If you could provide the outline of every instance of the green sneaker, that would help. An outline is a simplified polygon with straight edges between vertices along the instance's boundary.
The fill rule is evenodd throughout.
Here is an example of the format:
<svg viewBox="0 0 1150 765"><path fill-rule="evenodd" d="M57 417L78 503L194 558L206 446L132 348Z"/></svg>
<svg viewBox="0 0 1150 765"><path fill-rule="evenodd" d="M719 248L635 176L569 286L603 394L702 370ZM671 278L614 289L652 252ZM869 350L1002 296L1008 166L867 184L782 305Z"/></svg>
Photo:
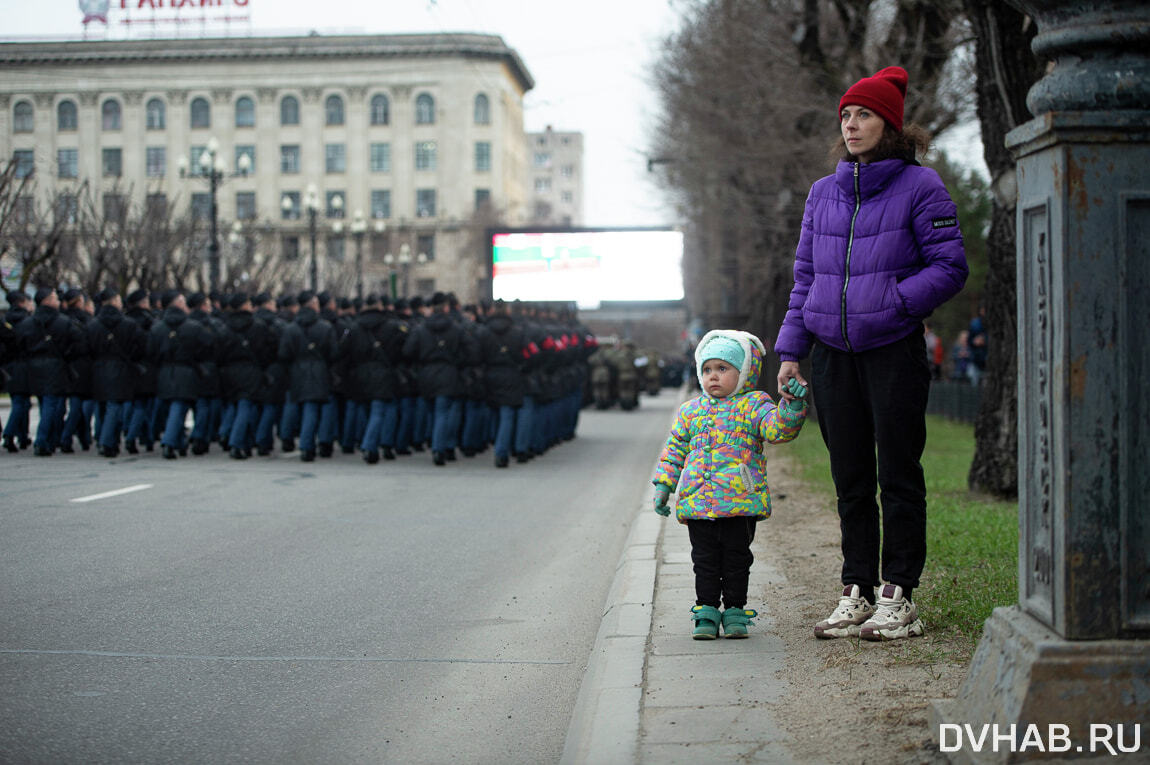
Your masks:
<svg viewBox="0 0 1150 765"><path fill-rule="evenodd" d="M696 622L692 635L694 640L712 640L717 638L721 619L720 612L714 607L702 605L697 605L692 608L692 619Z"/></svg>
<svg viewBox="0 0 1150 765"><path fill-rule="evenodd" d="M722 624L725 638L740 639L749 637L747 627L753 623L752 618L757 616L757 612L751 609L737 608L729 608L722 612Z"/></svg>

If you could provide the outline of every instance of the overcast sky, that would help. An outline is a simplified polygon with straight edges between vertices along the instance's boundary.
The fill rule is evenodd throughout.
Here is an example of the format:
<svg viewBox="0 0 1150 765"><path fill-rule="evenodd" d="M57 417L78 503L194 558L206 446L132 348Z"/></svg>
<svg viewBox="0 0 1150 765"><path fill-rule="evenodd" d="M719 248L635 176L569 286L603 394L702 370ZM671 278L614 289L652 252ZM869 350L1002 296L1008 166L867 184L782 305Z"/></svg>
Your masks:
<svg viewBox="0 0 1150 765"><path fill-rule="evenodd" d="M675 29L676 19L668 0L331 0L247 0L251 23L233 25L233 34L305 33L313 29L322 33L479 32L499 34L521 57L537 84L525 97L525 126L528 131L542 130L549 124L557 130L580 131L585 135L585 224L590 225L657 225L675 223L673 212L665 207L647 175L645 153L655 102L646 80L659 42ZM50 35L81 39L83 30L79 0L0 0L4 37ZM124 38L123 25L108 27L108 37ZM101 25L93 23L93 36L102 36ZM214 0L233 9L235 0ZM140 0L128 0L129 8L138 9ZM156 5L169 6L173 0L154 0ZM133 17L149 15L148 11L132 10ZM111 0L117 14L121 0Z"/></svg>

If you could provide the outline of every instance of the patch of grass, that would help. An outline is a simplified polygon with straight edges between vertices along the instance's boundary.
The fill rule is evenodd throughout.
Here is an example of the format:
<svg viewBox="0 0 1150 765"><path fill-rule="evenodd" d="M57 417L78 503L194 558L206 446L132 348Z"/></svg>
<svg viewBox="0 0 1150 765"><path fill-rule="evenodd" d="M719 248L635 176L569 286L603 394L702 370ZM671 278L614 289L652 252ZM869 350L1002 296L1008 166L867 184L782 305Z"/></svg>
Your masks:
<svg viewBox="0 0 1150 765"><path fill-rule="evenodd" d="M928 508L926 567L914 598L925 615L929 635L954 637L964 653L972 651L982 632L984 621L995 607L1017 602L1018 533L1018 503L1004 502L968 491L967 478L974 451L973 427L932 416L927 418L928 438L922 462L926 479ZM828 510L835 511L835 496L826 449L816 427L805 428L802 436L788 446L788 453L800 466L802 480L813 489L827 495Z"/></svg>

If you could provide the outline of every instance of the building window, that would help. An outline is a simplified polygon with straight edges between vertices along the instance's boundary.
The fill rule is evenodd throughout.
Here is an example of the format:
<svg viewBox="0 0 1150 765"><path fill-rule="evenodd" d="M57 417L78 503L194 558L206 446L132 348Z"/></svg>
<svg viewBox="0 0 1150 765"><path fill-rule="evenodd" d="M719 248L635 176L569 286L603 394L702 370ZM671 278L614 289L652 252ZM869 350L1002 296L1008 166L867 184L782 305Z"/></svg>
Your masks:
<svg viewBox="0 0 1150 765"><path fill-rule="evenodd" d="M32 223L34 219L34 200L32 196L28 195L21 195L15 199L12 209L12 217L16 224L24 225Z"/></svg>
<svg viewBox="0 0 1150 765"><path fill-rule="evenodd" d="M370 146L370 172L390 172L390 143L372 143Z"/></svg>
<svg viewBox="0 0 1150 765"><path fill-rule="evenodd" d="M545 137L541 136L536 138L536 142L537 146L541 147L546 146L547 141Z"/></svg>
<svg viewBox="0 0 1150 765"><path fill-rule="evenodd" d="M237 128L254 127L256 122L256 113L254 101L250 97L244 96L237 100L235 107L235 125Z"/></svg>
<svg viewBox="0 0 1150 765"><path fill-rule="evenodd" d="M241 170L241 157L248 156L246 174L254 174L256 169L256 147L253 145L237 145L235 148L235 172L240 173L244 173L245 171Z"/></svg>
<svg viewBox="0 0 1150 765"><path fill-rule="evenodd" d="M569 164L561 167L561 173L562 177L566 178L570 178L574 177L574 166Z"/></svg>
<svg viewBox="0 0 1150 765"><path fill-rule="evenodd" d="M34 172L34 154L33 150L15 150L13 153L13 162L16 166L15 171L15 177L21 179L31 177Z"/></svg>
<svg viewBox="0 0 1150 765"><path fill-rule="evenodd" d="M192 145L190 151L188 173L193 176L201 176L205 174L205 170L202 161L207 151L207 145Z"/></svg>
<svg viewBox="0 0 1150 765"><path fill-rule="evenodd" d="M343 262L345 258L345 238L341 235L331 235L327 237L326 247L326 251L328 259L335 262Z"/></svg>
<svg viewBox="0 0 1150 765"><path fill-rule="evenodd" d="M325 102L325 123L329 126L338 126L344 124L344 105L343 100L339 95L333 94L328 96Z"/></svg>
<svg viewBox="0 0 1150 765"><path fill-rule="evenodd" d="M325 168L327 173L341 173L346 172L346 153L344 144L325 144Z"/></svg>
<svg viewBox="0 0 1150 765"><path fill-rule="evenodd" d="M300 191L286 191L281 193L281 201L280 206L282 219L287 220L296 220L300 219L302 214L301 195Z"/></svg>
<svg viewBox="0 0 1150 765"><path fill-rule="evenodd" d="M297 174L300 172L301 150L299 145L281 145L281 173L286 174Z"/></svg>
<svg viewBox="0 0 1150 765"><path fill-rule="evenodd" d="M570 144L570 137L568 136L563 136L560 140L561 145L565 146Z"/></svg>
<svg viewBox="0 0 1150 765"><path fill-rule="evenodd" d="M103 102L101 109L101 125L103 130L108 131L120 130L122 121L122 111L120 103L113 99L108 99Z"/></svg>
<svg viewBox="0 0 1150 765"><path fill-rule="evenodd" d="M102 151L102 173L104 177L120 177L122 174L122 148L104 148Z"/></svg>
<svg viewBox="0 0 1150 765"><path fill-rule="evenodd" d="M166 108L164 102L157 98L153 98L148 101L145 108L146 124L146 129L151 130L163 130L166 126Z"/></svg>
<svg viewBox="0 0 1150 765"><path fill-rule="evenodd" d="M391 217L391 194L390 190L377 190L371 190L371 217L374 219L387 219Z"/></svg>
<svg viewBox="0 0 1150 765"><path fill-rule="evenodd" d="M13 120L13 131L17 133L28 133L33 132L34 126L34 113L32 104L27 101L19 101L14 105Z"/></svg>
<svg viewBox="0 0 1150 765"><path fill-rule="evenodd" d="M475 143L475 172L489 172L491 169L491 142L482 141Z"/></svg>
<svg viewBox="0 0 1150 765"><path fill-rule="evenodd" d="M415 283L416 293L422 295L429 295L436 292L436 282L434 278L418 278Z"/></svg>
<svg viewBox="0 0 1150 765"><path fill-rule="evenodd" d="M476 95L474 102L474 123L478 125L486 125L490 124L490 109L488 97L485 94L481 93Z"/></svg>
<svg viewBox="0 0 1150 765"><path fill-rule="evenodd" d="M325 200L326 204L326 209L325 213L327 218L345 218L346 196L340 191L327 191Z"/></svg>
<svg viewBox="0 0 1150 765"><path fill-rule="evenodd" d="M551 155L547 152L536 152L533 156L533 165L537 168L549 168L551 165Z"/></svg>
<svg viewBox="0 0 1150 765"><path fill-rule="evenodd" d="M288 95L281 100L281 126L299 125L300 121L300 110L298 98Z"/></svg>
<svg viewBox="0 0 1150 765"><path fill-rule="evenodd" d="M146 176L150 178L164 178L166 167L166 147L146 147L145 154Z"/></svg>
<svg viewBox="0 0 1150 765"><path fill-rule="evenodd" d="M489 206L491 194L490 189L484 189L475 189L475 209L478 211L483 209Z"/></svg>
<svg viewBox="0 0 1150 765"><path fill-rule="evenodd" d="M67 193L62 193L55 199L54 212L57 223L68 225L76 223L78 218L78 199L76 195Z"/></svg>
<svg viewBox="0 0 1150 765"><path fill-rule="evenodd" d="M146 216L151 219L166 219L168 210L166 194L159 192L147 194L145 198L145 208Z"/></svg>
<svg viewBox="0 0 1150 765"><path fill-rule="evenodd" d="M71 100L62 100L57 107L57 130L62 132L73 131L77 130L78 124L78 117L77 108L75 102Z"/></svg>
<svg viewBox="0 0 1150 765"><path fill-rule="evenodd" d="M435 124L435 106L433 97L427 93L421 93L416 100L416 124L423 125Z"/></svg>
<svg viewBox="0 0 1150 765"><path fill-rule="evenodd" d="M417 244L416 246L417 252L425 255L428 262L435 260L435 234L422 234L417 236Z"/></svg>
<svg viewBox="0 0 1150 765"><path fill-rule="evenodd" d="M300 255L300 238L297 236L284 236L282 240L282 257L287 261L294 261L299 259Z"/></svg>
<svg viewBox="0 0 1150 765"><path fill-rule="evenodd" d="M57 149L57 174L59 178L78 178L78 150L73 148Z"/></svg>
<svg viewBox="0 0 1150 765"><path fill-rule="evenodd" d="M202 97L198 97L193 99L190 105L190 127L193 129L210 128L211 124L211 108L208 100Z"/></svg>
<svg viewBox="0 0 1150 765"><path fill-rule="evenodd" d="M561 201L565 203L573 203L573 193L570 191L562 191L561 194Z"/></svg>
<svg viewBox="0 0 1150 765"><path fill-rule="evenodd" d="M415 150L415 169L418 171L431 171L436 169L436 159L437 149L436 142L432 141L421 141L416 143Z"/></svg>
<svg viewBox="0 0 1150 765"><path fill-rule="evenodd" d="M211 216L211 197L210 193L200 192L193 192L191 196L190 212L193 220L208 220Z"/></svg>
<svg viewBox="0 0 1150 765"><path fill-rule="evenodd" d="M104 193L102 200L103 214L105 220L121 223L125 220L127 211L123 195L115 193Z"/></svg>
<svg viewBox="0 0 1150 765"><path fill-rule="evenodd" d="M535 179L534 184L534 190L537 192L547 192L551 190L552 184L550 177L540 177Z"/></svg>
<svg viewBox="0 0 1150 765"><path fill-rule="evenodd" d="M436 189L417 189L416 194L416 214L418 218L435 217L436 213Z"/></svg>
<svg viewBox="0 0 1150 765"><path fill-rule="evenodd" d="M378 94L372 97L370 104L370 125L389 125L389 101L386 95Z"/></svg>
<svg viewBox="0 0 1150 765"><path fill-rule="evenodd" d="M236 192L236 220L253 220L257 217L256 196L255 192L245 191Z"/></svg>

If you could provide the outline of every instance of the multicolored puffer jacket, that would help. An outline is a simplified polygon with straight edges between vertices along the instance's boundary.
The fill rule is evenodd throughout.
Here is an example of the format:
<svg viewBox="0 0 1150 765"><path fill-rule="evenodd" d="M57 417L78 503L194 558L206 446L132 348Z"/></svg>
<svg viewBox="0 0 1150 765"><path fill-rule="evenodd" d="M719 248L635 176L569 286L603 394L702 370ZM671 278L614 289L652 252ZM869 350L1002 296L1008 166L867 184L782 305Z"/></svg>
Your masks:
<svg viewBox="0 0 1150 765"><path fill-rule="evenodd" d="M702 349L710 337L719 334L738 340L744 349L745 356L735 393L724 399L715 399L705 394L682 405L662 453L653 483L677 490L676 516L679 521L733 517L768 518L772 512L763 443L782 443L795 439L805 421L807 406L796 412L785 406L777 407L769 395L754 389L761 372L764 348L758 338L748 333L731 330L714 330L703 337L696 349ZM696 358L696 371L704 359Z"/></svg>

